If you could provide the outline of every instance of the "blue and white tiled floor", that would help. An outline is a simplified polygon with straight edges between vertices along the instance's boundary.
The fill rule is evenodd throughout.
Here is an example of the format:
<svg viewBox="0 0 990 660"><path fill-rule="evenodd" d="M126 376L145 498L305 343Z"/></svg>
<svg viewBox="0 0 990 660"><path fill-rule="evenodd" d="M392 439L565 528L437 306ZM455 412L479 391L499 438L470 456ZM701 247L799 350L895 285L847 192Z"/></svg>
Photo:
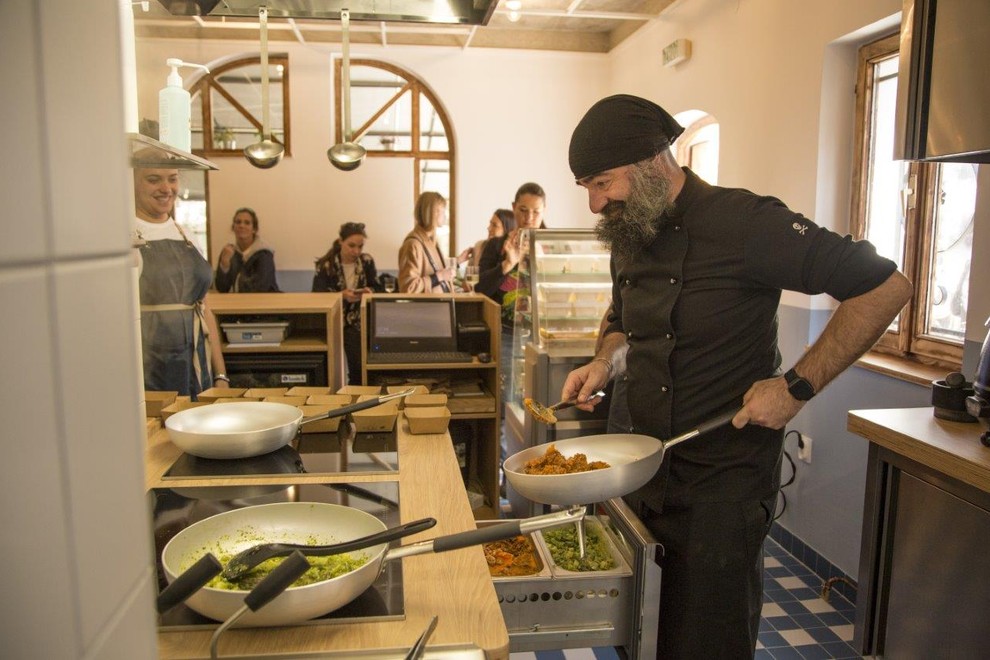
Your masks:
<svg viewBox="0 0 990 660"><path fill-rule="evenodd" d="M822 578L787 552L771 537L764 544L765 564L763 613L755 659L760 660L814 660L832 658L846 659L860 658L851 645L853 635L854 605L833 588L827 602L821 598ZM624 650L608 647L511 653L510 660L624 660Z"/></svg>

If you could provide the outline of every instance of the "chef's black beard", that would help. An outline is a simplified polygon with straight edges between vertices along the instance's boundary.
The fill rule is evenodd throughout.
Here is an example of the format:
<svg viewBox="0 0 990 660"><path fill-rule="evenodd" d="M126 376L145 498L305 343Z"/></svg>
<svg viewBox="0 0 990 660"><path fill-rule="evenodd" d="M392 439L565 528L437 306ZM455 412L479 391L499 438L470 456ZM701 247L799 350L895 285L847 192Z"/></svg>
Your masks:
<svg viewBox="0 0 990 660"><path fill-rule="evenodd" d="M674 205L670 198L671 182L657 162L652 159L634 165L629 169L630 193L626 201L611 201L604 207L595 228L598 239L619 263L633 257L654 240L661 224L661 216Z"/></svg>

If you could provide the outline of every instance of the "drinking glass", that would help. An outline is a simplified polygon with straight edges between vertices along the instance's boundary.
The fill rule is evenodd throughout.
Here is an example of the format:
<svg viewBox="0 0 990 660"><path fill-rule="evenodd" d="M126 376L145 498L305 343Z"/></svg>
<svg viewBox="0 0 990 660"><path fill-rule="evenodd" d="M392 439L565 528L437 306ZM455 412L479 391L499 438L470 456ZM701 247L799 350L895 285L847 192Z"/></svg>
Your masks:
<svg viewBox="0 0 990 660"><path fill-rule="evenodd" d="M382 282L385 293L391 293L395 292L396 288L396 280L391 277L385 277Z"/></svg>
<svg viewBox="0 0 990 660"><path fill-rule="evenodd" d="M478 265L467 265L465 271L465 281L472 291L477 284L480 276Z"/></svg>

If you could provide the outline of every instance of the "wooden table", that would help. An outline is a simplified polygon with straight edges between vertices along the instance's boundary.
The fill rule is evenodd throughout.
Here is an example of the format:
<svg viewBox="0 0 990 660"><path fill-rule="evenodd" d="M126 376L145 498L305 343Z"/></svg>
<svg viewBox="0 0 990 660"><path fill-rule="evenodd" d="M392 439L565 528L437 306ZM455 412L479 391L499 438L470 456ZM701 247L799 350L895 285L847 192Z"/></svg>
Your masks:
<svg viewBox="0 0 990 660"><path fill-rule="evenodd" d="M339 657L381 649L409 648L436 613L439 622L430 640L430 646L479 647L489 659L508 658L509 638L483 554L478 546L439 554L425 554L402 559L405 620L364 623L313 625L276 628L235 629L225 632L221 644L223 656L250 656L315 652L340 652ZM438 522L435 528L404 541L408 542L474 529L475 524L448 433L412 436L401 414L398 423L399 472L388 474L348 475L295 475L260 477L232 477L196 480L183 478L183 486L202 486L317 483L349 483L399 480L401 514L402 522L434 516ZM168 439L157 419L149 420L146 460L146 488L164 487L161 476L181 453ZM208 658L211 631L160 631L158 637L160 658Z"/></svg>

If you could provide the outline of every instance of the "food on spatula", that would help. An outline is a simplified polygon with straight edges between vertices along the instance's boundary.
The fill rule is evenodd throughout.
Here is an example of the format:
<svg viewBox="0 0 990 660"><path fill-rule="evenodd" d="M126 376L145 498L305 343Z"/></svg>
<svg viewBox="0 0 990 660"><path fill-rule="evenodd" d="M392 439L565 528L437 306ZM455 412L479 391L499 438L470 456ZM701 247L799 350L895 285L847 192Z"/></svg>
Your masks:
<svg viewBox="0 0 990 660"><path fill-rule="evenodd" d="M567 474L602 469L611 467L609 463L602 461L588 461L586 455L582 453L577 453L570 457L564 457L551 442L543 456L526 462L524 466L524 473L534 475L552 475Z"/></svg>
<svg viewBox="0 0 990 660"><path fill-rule="evenodd" d="M523 402L524 406L531 415L539 421L548 424L555 424L557 421L554 411L533 399L526 397Z"/></svg>

